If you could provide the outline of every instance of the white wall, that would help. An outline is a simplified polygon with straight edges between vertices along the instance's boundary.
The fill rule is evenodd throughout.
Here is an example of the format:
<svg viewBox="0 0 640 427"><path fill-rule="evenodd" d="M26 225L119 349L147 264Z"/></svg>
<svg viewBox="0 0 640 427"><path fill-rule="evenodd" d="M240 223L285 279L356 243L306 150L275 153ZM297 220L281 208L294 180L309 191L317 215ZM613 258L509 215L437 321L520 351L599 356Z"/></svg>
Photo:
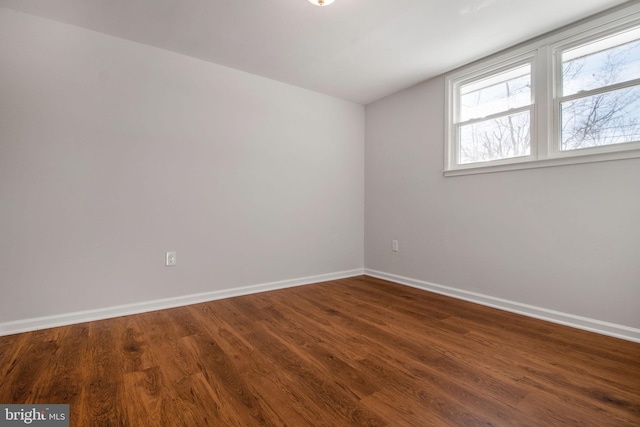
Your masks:
<svg viewBox="0 0 640 427"><path fill-rule="evenodd" d="M364 107L252 75L87 30L0 8L0 323L310 276L363 267ZM177 250L178 267L164 267L164 251Z"/></svg>
<svg viewBox="0 0 640 427"><path fill-rule="evenodd" d="M588 318L638 328L640 324L640 159L443 178L443 167L445 82L440 77L366 106L365 215L365 267L374 270ZM400 253L391 252L391 239L399 239Z"/></svg>

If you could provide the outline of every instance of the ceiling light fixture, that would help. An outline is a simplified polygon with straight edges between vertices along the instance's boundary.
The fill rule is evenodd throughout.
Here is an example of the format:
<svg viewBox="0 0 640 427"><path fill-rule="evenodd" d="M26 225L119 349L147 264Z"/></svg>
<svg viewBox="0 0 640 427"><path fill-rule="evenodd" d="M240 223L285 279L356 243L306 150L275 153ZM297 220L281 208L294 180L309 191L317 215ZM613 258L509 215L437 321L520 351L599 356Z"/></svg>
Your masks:
<svg viewBox="0 0 640 427"><path fill-rule="evenodd" d="M334 0L309 0L309 2L317 6L326 6L332 3L333 3Z"/></svg>

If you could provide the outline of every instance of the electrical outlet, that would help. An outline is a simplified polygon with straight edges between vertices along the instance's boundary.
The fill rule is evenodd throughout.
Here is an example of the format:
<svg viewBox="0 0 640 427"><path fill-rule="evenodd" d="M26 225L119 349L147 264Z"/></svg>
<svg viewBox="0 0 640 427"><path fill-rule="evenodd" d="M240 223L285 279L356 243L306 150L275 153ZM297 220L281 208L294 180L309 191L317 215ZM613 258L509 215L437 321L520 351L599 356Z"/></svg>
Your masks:
<svg viewBox="0 0 640 427"><path fill-rule="evenodd" d="M172 252L166 252L165 262L166 266L175 266L177 265L176 252L174 251L170 251Z"/></svg>
<svg viewBox="0 0 640 427"><path fill-rule="evenodd" d="M392 251L397 252L399 251L399 244L398 240L392 240Z"/></svg>

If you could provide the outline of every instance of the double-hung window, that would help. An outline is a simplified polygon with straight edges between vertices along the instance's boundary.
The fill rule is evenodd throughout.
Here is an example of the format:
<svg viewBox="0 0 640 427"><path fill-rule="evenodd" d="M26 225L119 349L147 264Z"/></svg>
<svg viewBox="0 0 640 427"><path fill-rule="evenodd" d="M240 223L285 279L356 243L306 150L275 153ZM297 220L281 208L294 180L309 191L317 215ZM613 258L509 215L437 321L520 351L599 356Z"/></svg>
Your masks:
<svg viewBox="0 0 640 427"><path fill-rule="evenodd" d="M636 6L618 13L553 35L537 42L522 47L514 52L495 57L447 75L447 107L445 175L454 175L640 157L640 7Z"/></svg>
<svg viewBox="0 0 640 427"><path fill-rule="evenodd" d="M497 162L507 159L529 158L531 154L531 125L534 118L532 80L533 58L527 58L514 64L509 64L476 77L458 82L455 86L455 96L457 103L455 114L454 133L457 143L456 162L461 165L485 162Z"/></svg>
<svg viewBox="0 0 640 427"><path fill-rule="evenodd" d="M559 119L559 143L556 147L563 153L599 147L606 147L640 141L640 25L625 29L575 45L564 46L558 49L555 56L557 82L554 108Z"/></svg>

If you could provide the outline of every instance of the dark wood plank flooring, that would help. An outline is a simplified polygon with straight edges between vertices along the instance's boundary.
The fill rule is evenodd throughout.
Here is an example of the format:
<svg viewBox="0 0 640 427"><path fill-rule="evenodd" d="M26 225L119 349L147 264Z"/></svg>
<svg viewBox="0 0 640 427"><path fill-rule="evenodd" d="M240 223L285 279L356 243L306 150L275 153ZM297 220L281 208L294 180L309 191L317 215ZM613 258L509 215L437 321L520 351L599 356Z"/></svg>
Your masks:
<svg viewBox="0 0 640 427"><path fill-rule="evenodd" d="M640 426L640 344L620 340L532 319L364 276L148 313L9 336L0 337L0 403L70 403L72 426L556 426Z"/></svg>

